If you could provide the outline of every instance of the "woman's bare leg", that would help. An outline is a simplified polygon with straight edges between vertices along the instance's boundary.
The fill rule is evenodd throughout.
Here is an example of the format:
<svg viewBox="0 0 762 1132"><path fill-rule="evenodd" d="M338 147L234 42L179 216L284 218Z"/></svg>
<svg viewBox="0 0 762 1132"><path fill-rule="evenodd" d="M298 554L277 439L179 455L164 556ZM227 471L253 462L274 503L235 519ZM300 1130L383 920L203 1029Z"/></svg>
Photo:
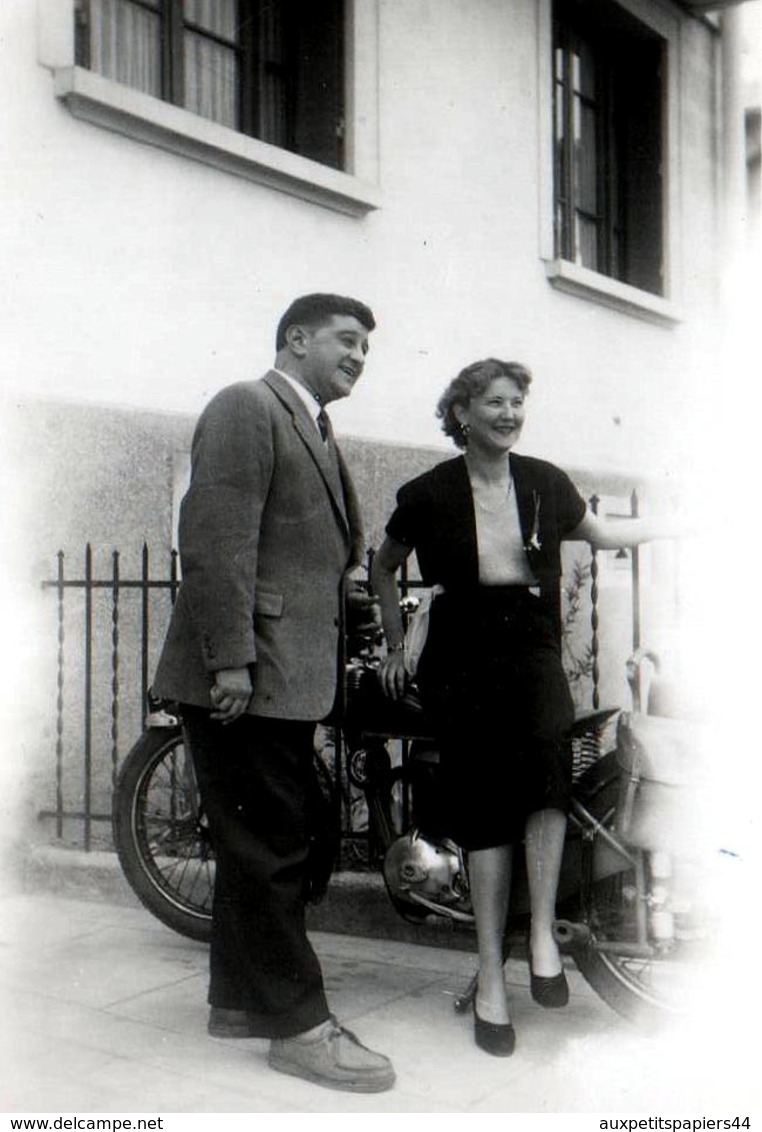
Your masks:
<svg viewBox="0 0 762 1132"><path fill-rule="evenodd" d="M525 836L525 848L531 912L530 945L532 957L532 969L535 975L553 977L562 971L562 963L559 951L552 934L552 924L555 917L555 905L566 831L566 817L560 810L546 809L530 815L527 821Z"/></svg>
<svg viewBox="0 0 762 1132"><path fill-rule="evenodd" d="M469 852L469 879L476 926L479 961L479 974L475 1006L479 1015L484 1021L500 1024L509 1023L510 1017L504 975L503 943L511 882L512 848L507 845Z"/></svg>

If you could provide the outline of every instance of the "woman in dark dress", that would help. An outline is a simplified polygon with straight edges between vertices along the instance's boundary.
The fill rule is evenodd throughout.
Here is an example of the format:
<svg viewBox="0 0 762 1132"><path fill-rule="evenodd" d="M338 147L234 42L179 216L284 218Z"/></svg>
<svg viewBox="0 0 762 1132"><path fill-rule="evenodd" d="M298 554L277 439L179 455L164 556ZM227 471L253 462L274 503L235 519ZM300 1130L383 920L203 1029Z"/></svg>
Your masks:
<svg viewBox="0 0 762 1132"><path fill-rule="evenodd" d="M465 454L442 463L400 488L385 540L373 562L373 588L378 595L388 650L379 673L385 692L394 699L402 695L408 678L395 573L414 549L425 585L438 588L431 607L428 635L415 675L427 714L434 721L441 752L443 827L469 853L469 872L479 951L479 979L474 1007L476 1043L491 1054L507 1056L515 1043L504 979L502 943L510 891L512 845L524 841L531 906L530 949L531 996L544 1007L565 1006L569 990L552 930L572 775L571 749L567 734L575 714L561 660L560 545L563 539L584 539L599 549L631 546L664 533L656 520L607 521L592 514L566 474L550 463L510 452L522 432L530 372L517 363L488 359L466 367L444 392L437 409L444 431Z"/></svg>

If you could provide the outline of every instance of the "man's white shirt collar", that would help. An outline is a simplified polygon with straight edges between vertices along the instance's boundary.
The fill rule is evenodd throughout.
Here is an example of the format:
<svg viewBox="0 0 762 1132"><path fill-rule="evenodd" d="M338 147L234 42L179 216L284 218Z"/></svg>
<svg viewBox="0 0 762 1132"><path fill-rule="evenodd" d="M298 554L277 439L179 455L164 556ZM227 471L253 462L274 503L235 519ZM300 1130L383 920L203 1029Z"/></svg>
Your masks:
<svg viewBox="0 0 762 1132"><path fill-rule="evenodd" d="M317 429L319 430L317 419L322 407L314 396L309 390L290 375L281 370L276 367L273 367L274 372L278 373L281 377L285 379L301 399L308 411Z"/></svg>

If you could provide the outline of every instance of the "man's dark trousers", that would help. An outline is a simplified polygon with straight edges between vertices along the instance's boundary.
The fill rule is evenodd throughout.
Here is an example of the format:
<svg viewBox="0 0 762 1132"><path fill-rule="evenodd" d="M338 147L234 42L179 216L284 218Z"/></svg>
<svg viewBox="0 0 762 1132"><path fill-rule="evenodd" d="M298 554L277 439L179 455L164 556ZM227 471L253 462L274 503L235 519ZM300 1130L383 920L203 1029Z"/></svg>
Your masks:
<svg viewBox="0 0 762 1132"><path fill-rule="evenodd" d="M212 1006L247 1011L252 1035L274 1038L288 1037L316 1026L329 1016L319 964L305 931L305 902L310 835L328 820L313 765L315 723L244 715L226 725L211 720L208 710L184 705L182 710L186 739L192 756L216 858L211 947L209 1001Z"/></svg>

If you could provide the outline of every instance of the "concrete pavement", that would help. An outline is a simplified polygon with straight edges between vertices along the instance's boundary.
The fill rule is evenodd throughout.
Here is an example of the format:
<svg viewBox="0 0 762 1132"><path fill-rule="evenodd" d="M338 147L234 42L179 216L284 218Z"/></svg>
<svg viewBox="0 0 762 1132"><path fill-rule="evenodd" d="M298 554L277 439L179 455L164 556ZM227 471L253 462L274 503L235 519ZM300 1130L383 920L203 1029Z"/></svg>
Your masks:
<svg viewBox="0 0 762 1132"><path fill-rule="evenodd" d="M695 1019L691 1025L650 1037L637 1032L599 1000L569 963L571 1003L564 1011L544 1011L529 998L527 963L510 959L507 969L518 1037L517 1053L508 1060L490 1058L473 1045L471 1018L454 1013L453 996L465 986L474 968L474 955L459 950L320 932L312 935L323 965L332 1009L365 1043L392 1055L399 1079L392 1092L370 1097L337 1093L272 1072L266 1064L266 1041L216 1041L205 1034L207 949L170 932L140 908L42 893L13 894L3 899L0 992L3 1001L0 1106L5 1112L102 1113L222 1112L603 1113L742 1115L752 1100L757 1046L736 1041Z"/></svg>

